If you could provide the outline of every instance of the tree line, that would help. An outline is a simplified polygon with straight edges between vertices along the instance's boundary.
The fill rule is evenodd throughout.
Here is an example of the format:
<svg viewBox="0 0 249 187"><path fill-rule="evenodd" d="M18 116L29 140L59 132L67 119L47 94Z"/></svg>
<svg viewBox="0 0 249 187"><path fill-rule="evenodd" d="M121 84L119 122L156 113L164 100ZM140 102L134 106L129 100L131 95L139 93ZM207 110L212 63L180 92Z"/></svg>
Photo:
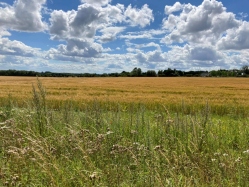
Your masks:
<svg viewBox="0 0 249 187"><path fill-rule="evenodd" d="M57 73L48 71L42 72L31 71L21 70L0 70L0 76L28 76L33 77L37 76L42 77L249 77L249 66L245 65L240 69L226 70L224 69L208 71L185 71L173 69L169 68L164 70L160 70L156 72L155 70L148 70L144 72L143 72L141 68L139 68L135 67L132 71L128 72L127 71L123 71L120 73L105 73L101 74L91 73Z"/></svg>

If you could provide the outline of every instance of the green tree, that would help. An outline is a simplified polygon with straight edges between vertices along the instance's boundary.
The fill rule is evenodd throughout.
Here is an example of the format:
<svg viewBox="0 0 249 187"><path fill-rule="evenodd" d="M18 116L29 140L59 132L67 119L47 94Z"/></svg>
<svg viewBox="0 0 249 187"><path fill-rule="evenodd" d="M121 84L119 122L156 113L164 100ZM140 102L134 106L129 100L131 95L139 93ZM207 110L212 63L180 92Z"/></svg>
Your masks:
<svg viewBox="0 0 249 187"><path fill-rule="evenodd" d="M131 72L131 76L135 77L139 77L142 76L142 70L139 68L135 67Z"/></svg>
<svg viewBox="0 0 249 187"><path fill-rule="evenodd" d="M153 70L148 70L146 74L147 77L156 77L157 75L155 71Z"/></svg>
<svg viewBox="0 0 249 187"><path fill-rule="evenodd" d="M249 74L249 66L248 65L244 65L244 67L243 65L241 69L244 74Z"/></svg>

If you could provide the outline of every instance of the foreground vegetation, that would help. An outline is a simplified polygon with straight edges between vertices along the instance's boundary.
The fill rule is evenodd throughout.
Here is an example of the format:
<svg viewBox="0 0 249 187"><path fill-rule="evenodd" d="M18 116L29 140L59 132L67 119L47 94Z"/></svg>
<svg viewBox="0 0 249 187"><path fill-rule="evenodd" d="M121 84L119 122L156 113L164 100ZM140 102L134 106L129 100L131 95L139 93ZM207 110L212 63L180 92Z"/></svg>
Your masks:
<svg viewBox="0 0 249 187"><path fill-rule="evenodd" d="M58 103L56 109L47 98L47 94L40 80L33 86L31 98L21 105L16 102L16 98L9 96L7 100L1 102L0 119L0 186L246 186L249 182L249 131L247 110L245 106L241 107L242 115L237 115L237 111L230 105L224 106L230 109L221 116L212 111L212 106L207 101L196 110L187 103L182 102L179 106L169 109L171 105L156 103L152 106L142 102L132 103L116 102L99 100L98 98L79 107L73 98Z"/></svg>

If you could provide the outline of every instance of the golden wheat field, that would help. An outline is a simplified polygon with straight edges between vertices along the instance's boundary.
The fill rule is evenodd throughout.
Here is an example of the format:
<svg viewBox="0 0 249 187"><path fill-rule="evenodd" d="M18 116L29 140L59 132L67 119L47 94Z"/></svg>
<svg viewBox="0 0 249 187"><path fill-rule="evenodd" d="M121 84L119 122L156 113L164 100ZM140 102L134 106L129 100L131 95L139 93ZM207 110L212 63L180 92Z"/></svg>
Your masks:
<svg viewBox="0 0 249 187"><path fill-rule="evenodd" d="M171 105L183 103L195 105L196 104L204 104L208 102L211 106L220 106L224 105L235 106L241 106L245 107L249 106L249 79L245 78L177 78L161 78L157 77L155 78L39 78L46 90L48 101L53 102L58 101L71 100L81 102L88 102L96 100L106 102L104 101L123 103L139 103L150 104L159 103ZM37 81L37 77L0 77L0 96L2 101L10 96L20 102L27 100L32 97L32 84L36 85Z"/></svg>

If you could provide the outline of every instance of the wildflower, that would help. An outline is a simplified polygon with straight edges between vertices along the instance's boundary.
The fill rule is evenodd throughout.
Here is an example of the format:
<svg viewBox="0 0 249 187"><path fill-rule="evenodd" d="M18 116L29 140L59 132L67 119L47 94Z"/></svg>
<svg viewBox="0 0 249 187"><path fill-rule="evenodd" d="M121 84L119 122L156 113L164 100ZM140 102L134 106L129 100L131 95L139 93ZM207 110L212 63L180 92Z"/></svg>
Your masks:
<svg viewBox="0 0 249 187"><path fill-rule="evenodd" d="M99 134L98 133L97 138L101 140L104 139L104 135L103 134Z"/></svg>
<svg viewBox="0 0 249 187"><path fill-rule="evenodd" d="M249 154L249 150L245 150L247 151L243 151L244 154Z"/></svg>
<svg viewBox="0 0 249 187"><path fill-rule="evenodd" d="M115 132L109 131L105 134L108 135L113 134Z"/></svg>
<svg viewBox="0 0 249 187"><path fill-rule="evenodd" d="M219 167L223 168L224 166L225 168L225 164L223 163L219 163Z"/></svg>
<svg viewBox="0 0 249 187"><path fill-rule="evenodd" d="M212 162L215 162L217 160L215 159L211 159Z"/></svg>
<svg viewBox="0 0 249 187"><path fill-rule="evenodd" d="M154 147L155 152L156 151L161 149L163 147L159 145L158 145Z"/></svg>
<svg viewBox="0 0 249 187"><path fill-rule="evenodd" d="M90 180L96 180L94 179L98 178L97 172L94 172L90 175L89 176Z"/></svg>
<svg viewBox="0 0 249 187"><path fill-rule="evenodd" d="M226 153L223 154L224 158L225 157L229 155Z"/></svg>
<svg viewBox="0 0 249 187"><path fill-rule="evenodd" d="M19 178L20 177L16 174L15 173L12 179L12 180L17 181Z"/></svg>
<svg viewBox="0 0 249 187"><path fill-rule="evenodd" d="M219 156L221 154L218 152L213 154L215 155L213 156Z"/></svg>
<svg viewBox="0 0 249 187"><path fill-rule="evenodd" d="M239 157L234 161L237 162L241 162L242 159Z"/></svg>

